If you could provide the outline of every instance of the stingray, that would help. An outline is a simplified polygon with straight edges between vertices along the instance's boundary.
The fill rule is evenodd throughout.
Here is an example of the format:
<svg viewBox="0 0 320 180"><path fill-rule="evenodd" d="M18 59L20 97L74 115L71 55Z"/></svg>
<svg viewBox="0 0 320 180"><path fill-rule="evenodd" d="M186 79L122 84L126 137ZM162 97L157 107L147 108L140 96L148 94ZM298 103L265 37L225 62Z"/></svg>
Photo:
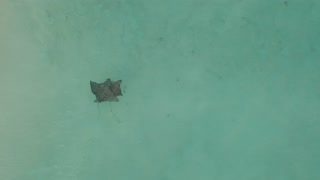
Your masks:
<svg viewBox="0 0 320 180"><path fill-rule="evenodd" d="M121 85L122 80L114 81L109 80L111 79L107 79L106 81L102 83L98 83L91 81L90 82L91 89L92 93L96 96L96 100L94 102L100 103L109 101L110 102L117 102L120 100L116 97L118 96L122 96L122 93L120 85Z"/></svg>

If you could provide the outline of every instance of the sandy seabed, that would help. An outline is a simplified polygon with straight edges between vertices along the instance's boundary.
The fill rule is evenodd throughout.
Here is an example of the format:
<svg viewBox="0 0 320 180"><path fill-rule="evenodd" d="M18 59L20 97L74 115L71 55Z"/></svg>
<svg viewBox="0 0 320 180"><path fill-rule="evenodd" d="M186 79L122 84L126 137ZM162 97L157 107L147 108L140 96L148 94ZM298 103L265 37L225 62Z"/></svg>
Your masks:
<svg viewBox="0 0 320 180"><path fill-rule="evenodd" d="M0 0L0 179L11 180L85 180L89 179L136 180L174 180L215 179L220 180L319 179L320 151L319 134L320 78L320 38L319 33L320 5L318 1L256 1L186 0L163 1L138 0L134 1L64 0ZM102 103L97 106L89 85L90 80L101 82L108 78L122 80L124 94L117 103Z"/></svg>

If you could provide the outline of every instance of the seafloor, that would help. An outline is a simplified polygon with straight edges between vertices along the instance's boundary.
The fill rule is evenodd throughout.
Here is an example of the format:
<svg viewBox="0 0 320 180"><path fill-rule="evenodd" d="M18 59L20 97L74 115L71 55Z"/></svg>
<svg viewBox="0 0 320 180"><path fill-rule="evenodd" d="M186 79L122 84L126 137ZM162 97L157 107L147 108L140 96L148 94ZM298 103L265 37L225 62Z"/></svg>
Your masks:
<svg viewBox="0 0 320 180"><path fill-rule="evenodd" d="M0 180L313 180L320 179L320 70L320 1L313 0L135 0L0 0ZM90 89L89 81L102 82L108 78L122 81L123 96L119 97L119 102L94 103L95 98Z"/></svg>

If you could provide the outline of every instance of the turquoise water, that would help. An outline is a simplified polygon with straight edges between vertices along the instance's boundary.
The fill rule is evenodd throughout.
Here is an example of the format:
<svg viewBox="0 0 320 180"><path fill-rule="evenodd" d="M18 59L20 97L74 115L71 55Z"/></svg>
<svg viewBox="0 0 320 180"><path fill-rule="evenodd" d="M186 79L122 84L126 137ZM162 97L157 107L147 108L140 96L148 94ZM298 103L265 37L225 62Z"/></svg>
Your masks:
<svg viewBox="0 0 320 180"><path fill-rule="evenodd" d="M7 180L193 180L320 180L320 141L320 110L320 60L320 2L313 0L259 0L92 0L1 0L0 8L0 179ZM122 80L123 95L118 102L97 104L88 84L90 80L101 82L107 79Z"/></svg>

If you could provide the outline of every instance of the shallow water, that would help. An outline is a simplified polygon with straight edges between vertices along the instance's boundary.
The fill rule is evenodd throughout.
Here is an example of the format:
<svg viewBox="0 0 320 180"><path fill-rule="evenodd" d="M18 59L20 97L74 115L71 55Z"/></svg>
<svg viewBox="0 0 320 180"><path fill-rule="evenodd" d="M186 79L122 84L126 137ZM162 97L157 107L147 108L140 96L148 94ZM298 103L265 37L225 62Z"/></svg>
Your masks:
<svg viewBox="0 0 320 180"><path fill-rule="evenodd" d="M90 180L94 179L127 180L209 180L213 179L222 180L284 180L308 180L319 179L320 153L319 131L320 80L320 38L319 34L320 18L320 2L313 0L306 1L294 0L283 1L275 0L262 1L216 0L138 0L134 1L120 0L69 0L1 0L0 8L0 179L11 180ZM121 80L124 93L119 102L95 104L89 85L90 80L101 82L107 79Z"/></svg>

